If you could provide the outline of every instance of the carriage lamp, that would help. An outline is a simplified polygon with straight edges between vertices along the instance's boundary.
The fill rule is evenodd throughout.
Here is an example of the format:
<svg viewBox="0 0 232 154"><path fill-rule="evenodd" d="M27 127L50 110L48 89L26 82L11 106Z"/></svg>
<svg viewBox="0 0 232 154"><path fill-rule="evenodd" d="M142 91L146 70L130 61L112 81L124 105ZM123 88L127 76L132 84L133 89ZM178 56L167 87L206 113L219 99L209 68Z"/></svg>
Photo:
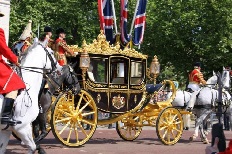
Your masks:
<svg viewBox="0 0 232 154"><path fill-rule="evenodd" d="M156 79L158 75L160 72L160 62L159 64L158 59L156 55L155 55L150 66L150 74L153 75L154 83L155 85L156 83Z"/></svg>
<svg viewBox="0 0 232 154"><path fill-rule="evenodd" d="M83 84L84 89L85 87L85 81L86 73L89 67L90 63L90 58L88 53L84 48L82 53L81 51L80 58L80 62L79 66L82 70L82 74Z"/></svg>

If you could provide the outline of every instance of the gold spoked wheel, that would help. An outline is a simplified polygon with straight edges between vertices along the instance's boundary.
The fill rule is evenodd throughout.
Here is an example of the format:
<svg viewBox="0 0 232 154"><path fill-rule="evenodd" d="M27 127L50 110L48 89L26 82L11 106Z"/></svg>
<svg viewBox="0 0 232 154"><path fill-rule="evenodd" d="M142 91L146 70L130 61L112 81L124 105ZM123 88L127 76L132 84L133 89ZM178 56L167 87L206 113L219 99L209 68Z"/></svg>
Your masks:
<svg viewBox="0 0 232 154"><path fill-rule="evenodd" d="M56 100L54 108L52 112L52 120L51 125L52 131L55 137L65 145L68 146L77 147L82 145L89 140L92 136L96 129L97 123L97 108L95 102L92 97L89 93L83 90L82 90L75 96L69 92L61 94ZM87 130L86 127L88 124L89 128Z"/></svg>
<svg viewBox="0 0 232 154"><path fill-rule="evenodd" d="M162 142L163 143L166 145L173 145L178 142L179 139L181 138L183 130L183 123L182 116L179 111L179 110L172 107L168 107L164 109L160 113L157 119L156 125L156 129L157 135Z"/></svg>
<svg viewBox="0 0 232 154"><path fill-rule="evenodd" d="M142 127L137 124L141 124L139 125L143 124L140 122L140 118L137 116L127 116L129 117L125 117L121 120L116 123L116 128L117 132L121 138L127 141L132 141L136 139L140 134L142 130Z"/></svg>

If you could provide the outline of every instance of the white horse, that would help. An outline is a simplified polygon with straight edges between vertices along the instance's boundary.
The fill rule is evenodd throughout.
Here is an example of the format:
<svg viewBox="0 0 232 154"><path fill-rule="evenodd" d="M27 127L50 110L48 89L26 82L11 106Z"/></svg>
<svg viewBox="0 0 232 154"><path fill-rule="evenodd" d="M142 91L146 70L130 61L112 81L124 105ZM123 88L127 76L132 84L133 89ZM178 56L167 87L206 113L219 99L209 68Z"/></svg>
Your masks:
<svg viewBox="0 0 232 154"><path fill-rule="evenodd" d="M37 147L33 140L31 123L35 120L38 115L39 111L38 104L38 96L42 81L44 70L50 70L53 66L52 62L51 57L47 51L41 46L43 45L38 44L28 52L26 56L24 61L22 62L21 67L22 78L26 85L26 89L20 93L20 95L16 98L15 102L14 119L23 122L15 126L11 126L6 130L1 130L6 126L1 125L0 138L0 152L1 154L5 153L6 147L8 144L9 138L13 130L13 132L21 139L24 144L28 146L28 154L32 154L36 151ZM2 107L3 97L1 94L0 99L0 107Z"/></svg>
<svg viewBox="0 0 232 154"><path fill-rule="evenodd" d="M191 138L190 136L190 141L192 141L198 137L198 132L200 127L200 129L201 135L203 143L209 143L205 133L202 126L203 122L208 115L211 114L212 114L213 110L211 109L215 109L216 104L219 97L219 93L217 89L209 88L210 87L207 87L203 88L191 96L191 98L189 102L190 104L194 103L193 113L197 114L196 125L193 136ZM228 113L230 116L230 122L231 124L232 114L231 116L232 111L231 96L227 90L226 89L230 87L230 79L229 70L227 70L223 68L222 79L222 85L223 89L222 96L222 100L224 111L228 112ZM218 76L216 76L217 78L218 81Z"/></svg>
<svg viewBox="0 0 232 154"><path fill-rule="evenodd" d="M199 91L195 92L191 93L191 92L181 90L177 90L175 98L172 103L172 106L175 107L185 109L187 105L188 106L189 106L189 102L192 95L196 95L198 92ZM217 77L215 73L213 71L213 75L212 77L208 79L206 83L207 87L212 87L216 85L217 83ZM190 116L188 113L187 115L183 115L184 125L184 127L190 127ZM169 93L168 96L169 98L171 95L171 93ZM193 103L192 107L194 105Z"/></svg>

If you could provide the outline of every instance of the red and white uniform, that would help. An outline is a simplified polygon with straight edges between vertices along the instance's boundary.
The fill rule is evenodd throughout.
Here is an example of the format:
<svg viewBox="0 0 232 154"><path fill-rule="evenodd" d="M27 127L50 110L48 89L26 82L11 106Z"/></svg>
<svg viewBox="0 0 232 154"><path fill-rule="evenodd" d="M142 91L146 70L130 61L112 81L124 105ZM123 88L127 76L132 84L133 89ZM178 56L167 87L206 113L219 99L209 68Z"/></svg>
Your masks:
<svg viewBox="0 0 232 154"><path fill-rule="evenodd" d="M24 83L18 75L14 72L13 71L8 65L2 58L2 56L3 56L9 60L13 63L16 64L18 60L17 56L14 54L13 53L10 48L6 45L6 42L4 33L3 29L0 28L0 94L5 94L15 90L23 89L25 88L25 84ZM12 74L12 77L9 76ZM7 82L9 83L7 85L6 84ZM3 89L5 85L5 89ZM9 80L9 82L7 81ZM13 75L12 73L13 72Z"/></svg>
<svg viewBox="0 0 232 154"><path fill-rule="evenodd" d="M73 55L73 51L69 49L69 47L67 45L66 41L62 39L58 38L55 42L56 46L55 44L56 56L58 63L62 66L67 64L66 54L67 55L71 56Z"/></svg>
<svg viewBox="0 0 232 154"><path fill-rule="evenodd" d="M198 90L199 88L199 84L206 84L206 82L203 77L203 75L198 68L195 68L189 75L189 83L188 88L190 88L194 91Z"/></svg>

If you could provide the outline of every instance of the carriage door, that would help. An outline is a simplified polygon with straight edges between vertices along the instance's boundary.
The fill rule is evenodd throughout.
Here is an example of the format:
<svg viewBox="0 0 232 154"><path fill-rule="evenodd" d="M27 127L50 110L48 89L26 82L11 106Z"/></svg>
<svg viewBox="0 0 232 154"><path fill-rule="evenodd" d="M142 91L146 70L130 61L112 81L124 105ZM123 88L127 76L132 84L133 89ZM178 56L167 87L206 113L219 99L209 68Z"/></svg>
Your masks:
<svg viewBox="0 0 232 154"><path fill-rule="evenodd" d="M129 59L125 57L120 57L116 56L118 57L110 57L109 74L109 103L109 111L116 113L119 113L127 111L128 107L128 94L129 90L128 87L129 83L128 76Z"/></svg>

